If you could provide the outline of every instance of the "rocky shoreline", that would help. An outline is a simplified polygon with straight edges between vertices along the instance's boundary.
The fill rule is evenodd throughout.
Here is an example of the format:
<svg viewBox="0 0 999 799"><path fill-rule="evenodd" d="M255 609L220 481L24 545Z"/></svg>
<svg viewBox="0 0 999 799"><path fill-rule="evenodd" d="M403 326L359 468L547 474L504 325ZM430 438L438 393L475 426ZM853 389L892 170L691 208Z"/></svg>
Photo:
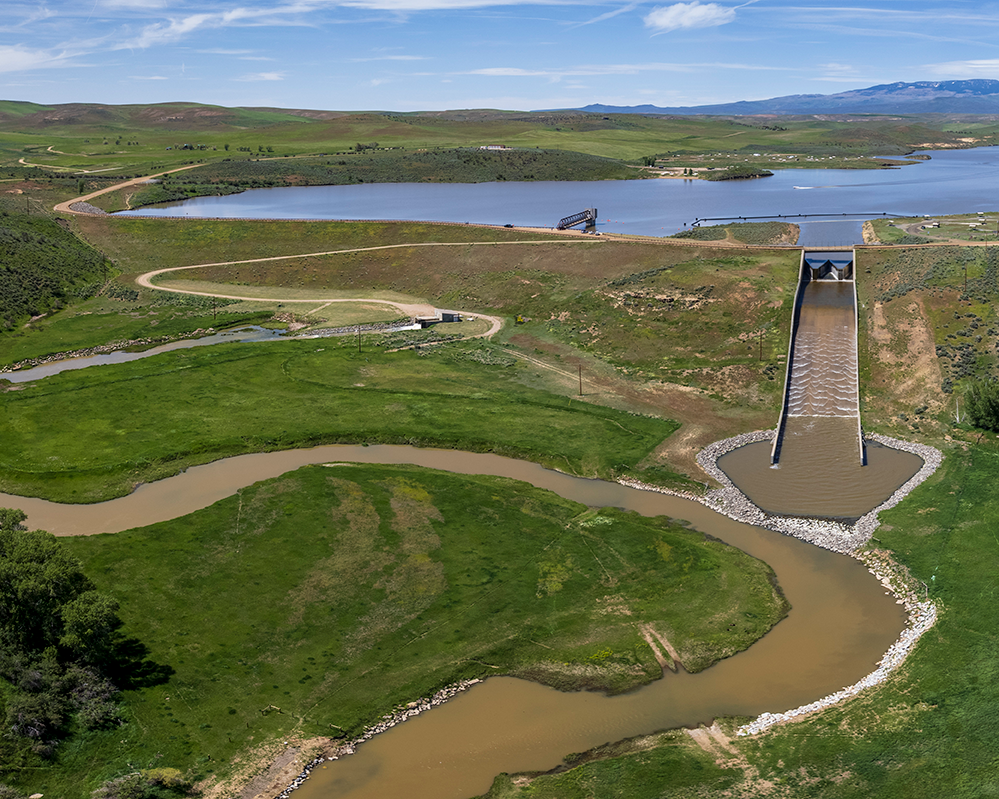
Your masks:
<svg viewBox="0 0 999 799"><path fill-rule="evenodd" d="M80 201L71 204L70 209L75 212L89 215L100 216L109 216L109 213L87 202Z"/></svg>
<svg viewBox="0 0 999 799"><path fill-rule="evenodd" d="M344 756L352 754L356 751L356 747L374 736L444 703L482 680L474 679L460 682L442 689L428 698L424 698L411 702L384 716L380 721L368 728L358 737L348 742L337 745L330 751L318 756L305 765L303 769L275 799L286 799L305 782L314 768L326 761L334 761Z"/></svg>
<svg viewBox="0 0 999 799"><path fill-rule="evenodd" d="M698 464L722 486L702 496L670 490L624 478L621 483L632 487L685 497L702 504L730 518L804 540L817 546L853 557L860 561L905 608L907 615L906 626L873 671L856 683L809 704L780 713L764 713L748 724L738 728L737 735L744 736L759 733L776 724L785 723L838 703L886 680L902 663L918 640L936 622L938 607L928 599L920 600L913 578L883 550L859 551L879 525L878 513L896 505L936 470L942 461L943 454L934 447L875 434L865 435L867 440L919 456L924 462L919 471L888 498L851 525L836 521L783 516L767 513L752 503L716 464L722 455L751 443L773 440L776 430L747 433L711 444L697 455Z"/></svg>

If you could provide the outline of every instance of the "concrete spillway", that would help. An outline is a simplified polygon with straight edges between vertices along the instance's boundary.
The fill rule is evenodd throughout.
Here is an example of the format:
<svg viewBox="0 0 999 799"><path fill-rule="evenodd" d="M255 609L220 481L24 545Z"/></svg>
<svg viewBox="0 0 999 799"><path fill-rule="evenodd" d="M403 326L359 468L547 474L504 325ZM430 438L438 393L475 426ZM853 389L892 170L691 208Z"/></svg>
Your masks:
<svg viewBox="0 0 999 799"><path fill-rule="evenodd" d="M822 252L804 251L795 299L784 397L776 441L748 445L722 456L717 464L758 507L775 514L852 520L861 516L893 493L923 465L918 456L872 443L865 446L860 428L857 352L857 306L852 251Z"/></svg>
<svg viewBox="0 0 999 799"><path fill-rule="evenodd" d="M857 306L854 276L854 255L852 251L820 252L803 251L791 335L784 398L778 430L771 454L771 464L779 463L787 447L806 446L850 450L835 454L865 462L865 452L860 424L857 355ZM809 433L821 429L827 432L819 441ZM836 428L836 435L828 435L831 428Z"/></svg>

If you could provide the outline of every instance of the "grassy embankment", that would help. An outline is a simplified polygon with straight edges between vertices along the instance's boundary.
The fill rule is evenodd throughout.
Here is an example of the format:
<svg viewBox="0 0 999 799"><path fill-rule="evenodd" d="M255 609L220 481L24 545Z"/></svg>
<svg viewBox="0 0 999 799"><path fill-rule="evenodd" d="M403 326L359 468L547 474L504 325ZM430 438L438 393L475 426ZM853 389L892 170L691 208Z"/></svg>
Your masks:
<svg viewBox="0 0 999 799"><path fill-rule="evenodd" d="M253 486L190 516L135 531L63 541L94 581L120 601L125 633L140 636L154 662L175 670L167 683L124 694L125 727L79 735L49 764L40 763L10 780L22 788L68 799L83 796L96 784L131 768L179 767L196 779L245 774L271 751L274 741L353 736L393 708L461 679L504 673L525 676L565 689L585 687L618 691L656 679L662 672L638 627L648 624L669 638L691 671L750 645L785 614L787 604L771 584L771 569L736 549L670 522L612 510L596 511L504 477L459 476L408 466L339 465L308 467Z"/></svg>
<svg viewBox="0 0 999 799"><path fill-rule="evenodd" d="M792 244L796 243L800 230L797 225L785 222L767 221L693 227L673 235L672 238L689 239L700 241L733 241L741 243L757 245Z"/></svg>
<svg viewBox="0 0 999 799"><path fill-rule="evenodd" d="M659 243L647 240L614 241L606 237L585 242L491 246L401 248L191 270L161 277L159 285L234 294L267 288L279 296L370 296L403 301L426 300L439 306L523 318L523 324L507 324L497 344L532 365L518 376L532 387L578 396L578 369L583 368L585 401L680 420L685 426L682 443L659 452L653 461L704 480L692 458L697 449L724 436L773 425L782 385L792 298L798 262L797 252L740 250L703 244ZM411 242L542 240L549 237L505 230L397 223L225 222L104 218L77 220L82 234L105 249L125 273L190 264Z"/></svg>
<svg viewBox="0 0 999 799"><path fill-rule="evenodd" d="M859 255L859 297L862 307L860 362L864 426L894 435L935 443L954 429L960 394L969 379L996 375L999 364L999 315L995 310L999 297L999 253L993 247L944 247L862 251Z"/></svg>
<svg viewBox="0 0 999 799"><path fill-rule="evenodd" d="M506 776L497 780L489 799L567 799L586 796L643 798L701 795L820 797L827 799L920 799L944 794L963 799L991 794L995 781L995 764L999 751L994 709L999 699L995 675L999 622L994 611L994 576L999 566L999 545L993 532L999 521L999 494L994 477L999 464L999 453L993 444L950 449L941 470L897 508L883 514L876 545L892 550L943 607L939 622L890 681L852 701L750 739L733 738L724 746L703 737L703 747L681 731L606 747L611 758L514 786ZM722 723L723 734L733 735L735 720Z"/></svg>
<svg viewBox="0 0 999 799"><path fill-rule="evenodd" d="M987 214L961 214L923 218L901 218L894 220L872 220L871 224L880 242L887 244L912 244L955 241L968 242L995 243L999 238L997 227L999 220L994 211ZM907 233L901 228L917 224L919 228L917 233ZM922 227L931 223L939 223L938 227Z"/></svg>

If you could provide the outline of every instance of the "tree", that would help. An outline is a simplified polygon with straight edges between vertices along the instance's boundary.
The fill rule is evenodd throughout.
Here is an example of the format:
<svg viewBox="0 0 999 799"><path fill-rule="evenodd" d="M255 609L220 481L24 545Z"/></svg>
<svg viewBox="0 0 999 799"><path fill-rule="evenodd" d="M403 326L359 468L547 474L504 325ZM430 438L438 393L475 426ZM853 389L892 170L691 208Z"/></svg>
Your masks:
<svg viewBox="0 0 999 799"><path fill-rule="evenodd" d="M993 431L999 431L999 382L991 378L984 378L976 380L970 384L965 393L967 418L974 426Z"/></svg>
<svg viewBox="0 0 999 799"><path fill-rule="evenodd" d="M81 564L61 547L53 536L43 531L20 532L3 530L0 534L0 646L19 652L40 652L58 643L62 630L61 607L93 587L83 573Z"/></svg>
<svg viewBox="0 0 999 799"><path fill-rule="evenodd" d="M59 642L61 646L70 651L76 660L92 664L100 664L108 661L112 654L117 635L122 623L117 614L119 605L117 601L94 590L86 591L62 606L61 613L63 625L63 632Z"/></svg>

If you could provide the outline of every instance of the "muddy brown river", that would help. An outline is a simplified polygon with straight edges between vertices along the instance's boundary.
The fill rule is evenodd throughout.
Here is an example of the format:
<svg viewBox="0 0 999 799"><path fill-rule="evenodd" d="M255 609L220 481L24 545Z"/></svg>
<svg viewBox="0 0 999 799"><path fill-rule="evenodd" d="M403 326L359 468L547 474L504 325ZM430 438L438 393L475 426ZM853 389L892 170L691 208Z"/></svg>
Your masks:
<svg viewBox="0 0 999 799"><path fill-rule="evenodd" d="M789 616L749 649L696 675L670 673L656 683L626 695L611 698L589 692L563 693L512 678L491 678L443 706L389 730L360 746L356 754L318 767L295 799L395 798L458 799L484 793L498 772L551 769L567 754L642 733L711 721L715 716L784 711L831 693L871 672L904 625L903 611L859 562L778 534L732 521L692 501L548 471L537 465L491 455L393 446L332 446L237 457L190 469L187 473L142 487L129 496L97 505L70 506L0 494L0 506L20 507L28 513L30 525L64 536L117 531L180 516L208 505L245 486L312 462L347 461L414 464L460 473L494 474L519 479L593 506L617 506L648 515L666 515L683 520L771 564L792 607Z"/></svg>

